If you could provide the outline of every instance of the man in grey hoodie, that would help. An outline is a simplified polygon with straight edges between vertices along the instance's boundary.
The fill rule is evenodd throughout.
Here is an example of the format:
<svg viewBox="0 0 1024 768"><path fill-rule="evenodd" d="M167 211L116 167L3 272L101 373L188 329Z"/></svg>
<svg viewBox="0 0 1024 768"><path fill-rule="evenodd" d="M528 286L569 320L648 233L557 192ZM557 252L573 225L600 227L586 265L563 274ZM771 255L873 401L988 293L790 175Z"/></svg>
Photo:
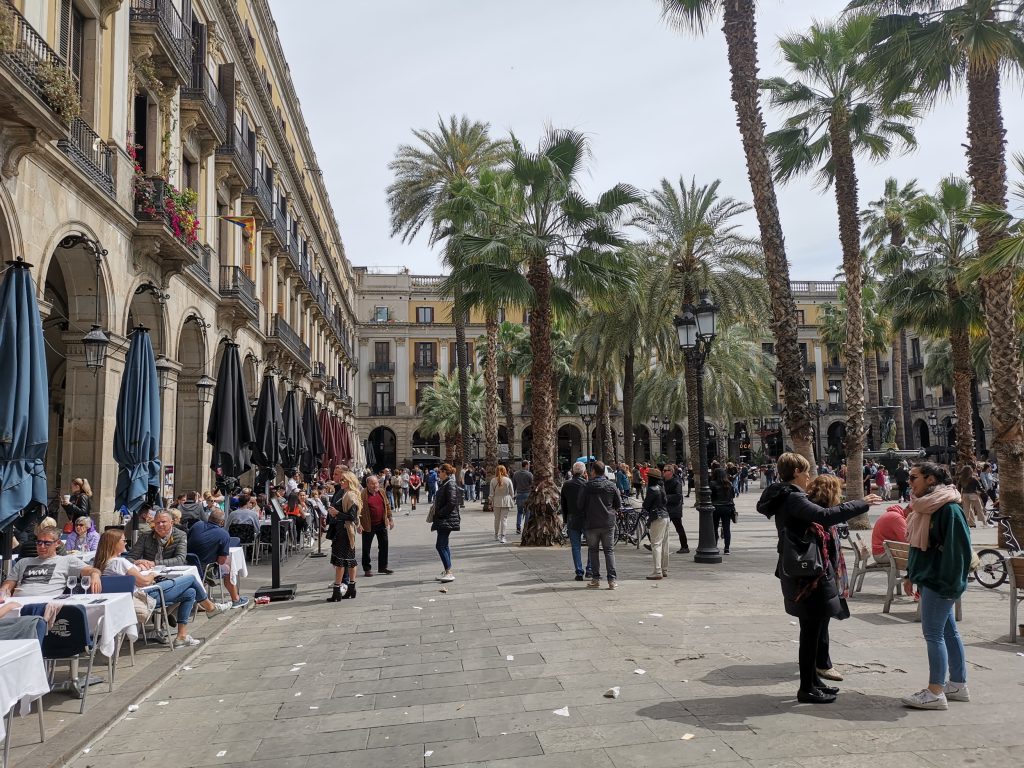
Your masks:
<svg viewBox="0 0 1024 768"><path fill-rule="evenodd" d="M616 572L614 554L614 533L617 512L622 508L622 502L618 490L613 482L605 476L605 464L598 460L590 465L590 479L580 491L577 502L579 510L583 516L589 550L589 558L592 580L586 585L590 588L600 588L600 570L599 547L604 549L608 583L608 589L616 589Z"/></svg>
<svg viewBox="0 0 1024 768"><path fill-rule="evenodd" d="M206 522L209 518L209 510L199 498L199 494L195 491L189 491L186 495L185 501L178 506L181 513L181 524L187 530L194 523L200 520Z"/></svg>

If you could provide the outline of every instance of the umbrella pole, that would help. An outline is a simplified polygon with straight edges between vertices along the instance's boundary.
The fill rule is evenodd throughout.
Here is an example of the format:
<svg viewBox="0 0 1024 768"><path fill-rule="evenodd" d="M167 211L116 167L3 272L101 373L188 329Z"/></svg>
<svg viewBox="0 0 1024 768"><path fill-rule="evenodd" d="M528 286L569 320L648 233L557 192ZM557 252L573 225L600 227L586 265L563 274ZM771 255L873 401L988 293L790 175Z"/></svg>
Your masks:
<svg viewBox="0 0 1024 768"><path fill-rule="evenodd" d="M255 598L268 597L271 602L294 599L298 587L294 584L280 584L280 533L278 517L276 511L270 501L270 483L268 478L265 482L265 496L268 500L267 510L271 516L271 545L272 585L259 588L255 593Z"/></svg>
<svg viewBox="0 0 1024 768"><path fill-rule="evenodd" d="M2 537L2 546L0 546L0 553L2 553L2 569L0 569L0 581L6 581L12 563L13 549L13 541L12 543L14 525L13 520L10 524L4 527L0 533Z"/></svg>

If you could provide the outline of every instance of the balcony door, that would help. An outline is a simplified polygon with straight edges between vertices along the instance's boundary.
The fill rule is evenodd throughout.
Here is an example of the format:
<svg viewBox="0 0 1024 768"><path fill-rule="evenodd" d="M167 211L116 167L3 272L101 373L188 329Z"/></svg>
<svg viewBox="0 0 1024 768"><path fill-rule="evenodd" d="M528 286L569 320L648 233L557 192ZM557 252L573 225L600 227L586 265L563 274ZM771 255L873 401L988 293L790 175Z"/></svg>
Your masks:
<svg viewBox="0 0 1024 768"><path fill-rule="evenodd" d="M392 406L392 401L391 382L374 382L374 412L378 415L383 415L388 414Z"/></svg>
<svg viewBox="0 0 1024 768"><path fill-rule="evenodd" d="M374 363L380 365L387 365L390 361L390 346L389 342L374 342Z"/></svg>

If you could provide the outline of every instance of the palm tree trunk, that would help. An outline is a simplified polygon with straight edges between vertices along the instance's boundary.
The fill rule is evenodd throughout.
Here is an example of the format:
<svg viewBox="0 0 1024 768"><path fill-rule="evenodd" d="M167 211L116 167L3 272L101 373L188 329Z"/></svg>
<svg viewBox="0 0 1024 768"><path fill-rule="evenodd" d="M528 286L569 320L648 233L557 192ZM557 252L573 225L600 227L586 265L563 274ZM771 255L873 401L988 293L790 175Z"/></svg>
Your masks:
<svg viewBox="0 0 1024 768"><path fill-rule="evenodd" d="M612 415L612 410L614 398L614 385L611 377L606 377L603 382L603 399L607 402L606 417L604 424L604 438L606 451L604 459L606 463L615 462L615 454L616 452L614 434L614 425Z"/></svg>
<svg viewBox="0 0 1024 768"><path fill-rule="evenodd" d="M468 313L462 305L461 292L457 291L454 297L452 310L453 314L456 339L456 363L458 375L459 393L460 425L459 443L460 465L468 455L467 448L470 432L469 406L468 399L468 375L467 370L465 324L466 317Z"/></svg>
<svg viewBox="0 0 1024 768"><path fill-rule="evenodd" d="M1015 282L1012 268L1007 267L981 279L982 297L986 326L991 343L990 352L993 442L999 464L1000 486L1000 508L1009 515L1016 530L1024 530L1024 414L1021 402L1021 367L1013 290ZM972 180L974 203L1005 207L1007 203L1005 148L1005 132L1000 102L999 69L970 61L967 74L968 96L968 170ZM978 252L983 259L1003 237L1003 232L981 229L978 239Z"/></svg>
<svg viewBox="0 0 1024 768"><path fill-rule="evenodd" d="M610 409L606 390L602 380L598 378L597 389L598 405L596 423L596 435L595 454L598 458L606 463L608 462L609 448L607 441L607 426L609 419Z"/></svg>
<svg viewBox="0 0 1024 768"><path fill-rule="evenodd" d="M865 419L865 429L870 428L872 437L870 448L876 450L880 449L880 425L877 408L880 404L878 396L878 377L877 352L873 351L864 352L864 362L866 397L868 406Z"/></svg>
<svg viewBox="0 0 1024 768"><path fill-rule="evenodd" d="M512 376L511 372L506 371L504 381L504 391L505 395L502 401L502 406L507 434L510 456L515 433L515 418L513 410L512 395Z"/></svg>
<svg viewBox="0 0 1024 768"><path fill-rule="evenodd" d="M893 404L898 410L898 415L896 419L897 439L897 445L903 449L909 449L909 445L905 414L905 407L909 405L909 401L904 399L903 386L903 381L900 375L903 365L903 357L901 345L902 330L898 335L891 340L892 355L890 368L893 385Z"/></svg>
<svg viewBox="0 0 1024 768"><path fill-rule="evenodd" d="M808 392L802 369L802 359L798 343L798 326L796 308L791 291L789 270L771 168L766 149L763 118L760 106L760 83L758 74L755 0L724 0L723 5L724 27L730 69L731 91L741 136L766 265L766 277L771 303L771 324L777 359L776 376L779 381L786 404L786 423L794 449L813 465L814 459L811 442L812 425L807 405Z"/></svg>
<svg viewBox="0 0 1024 768"><path fill-rule="evenodd" d="M900 387L904 404L903 422L906 442L905 448L921 448L916 444L917 440L913 433L913 416L910 406L911 400L910 387L908 346L908 337L905 329L900 329L899 343L901 359L899 372L900 378Z"/></svg>
<svg viewBox="0 0 1024 768"><path fill-rule="evenodd" d="M865 426L864 323L862 304L862 289L863 267L861 256L857 182L852 147L845 115L834 115L830 123L830 132L840 239L847 290L847 333L844 348L846 371L844 382L845 398L848 411L846 444L848 477L845 491L847 499L863 499L862 470ZM850 520L851 528L870 528L868 516L864 514Z"/></svg>
<svg viewBox="0 0 1024 768"><path fill-rule="evenodd" d="M971 358L969 335L965 329L949 335L953 368L953 386L957 419L956 431L957 449L957 466L974 466L976 462L973 423L972 392L971 384L974 374ZM951 302L955 301L956 287L951 290Z"/></svg>
<svg viewBox="0 0 1024 768"><path fill-rule="evenodd" d="M625 356L624 363L622 408L623 414L623 460L631 469L634 463L633 446L633 404L635 385L635 372L634 368L635 358L635 352L631 347Z"/></svg>
<svg viewBox="0 0 1024 768"><path fill-rule="evenodd" d="M551 336L551 275L546 253L531 255L527 277L534 294L534 301L530 316L530 339L532 355L531 378L535 382L531 407L533 431L532 438L533 454L536 459L532 466L534 485L527 502L531 516L522 532L521 546L551 546L560 536L560 525L557 514L558 498L552 478L552 456L555 445L553 422L556 410L551 383L553 379L553 354Z"/></svg>
<svg viewBox="0 0 1024 768"><path fill-rule="evenodd" d="M458 451L459 445L456 434L451 433L444 434L444 444L446 460L456 466L461 465L461 458Z"/></svg>
<svg viewBox="0 0 1024 768"><path fill-rule="evenodd" d="M498 416L497 412L498 400L497 359L497 338L498 328L496 311L489 309L485 318L486 352L484 375L486 389L484 422L485 442L485 472L488 480L495 476L498 456Z"/></svg>

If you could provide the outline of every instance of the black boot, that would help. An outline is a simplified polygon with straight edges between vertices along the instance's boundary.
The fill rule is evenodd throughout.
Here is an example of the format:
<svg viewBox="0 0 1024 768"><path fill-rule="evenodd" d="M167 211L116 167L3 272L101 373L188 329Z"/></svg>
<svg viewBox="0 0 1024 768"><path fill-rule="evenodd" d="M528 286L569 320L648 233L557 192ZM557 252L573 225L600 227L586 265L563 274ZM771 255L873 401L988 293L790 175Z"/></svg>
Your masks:
<svg viewBox="0 0 1024 768"><path fill-rule="evenodd" d="M328 598L327 598L326 602L337 602L345 598L342 594L340 585L333 585L332 595Z"/></svg>
<svg viewBox="0 0 1024 768"><path fill-rule="evenodd" d="M349 582L348 589L342 599L354 599L356 596L356 582Z"/></svg>

